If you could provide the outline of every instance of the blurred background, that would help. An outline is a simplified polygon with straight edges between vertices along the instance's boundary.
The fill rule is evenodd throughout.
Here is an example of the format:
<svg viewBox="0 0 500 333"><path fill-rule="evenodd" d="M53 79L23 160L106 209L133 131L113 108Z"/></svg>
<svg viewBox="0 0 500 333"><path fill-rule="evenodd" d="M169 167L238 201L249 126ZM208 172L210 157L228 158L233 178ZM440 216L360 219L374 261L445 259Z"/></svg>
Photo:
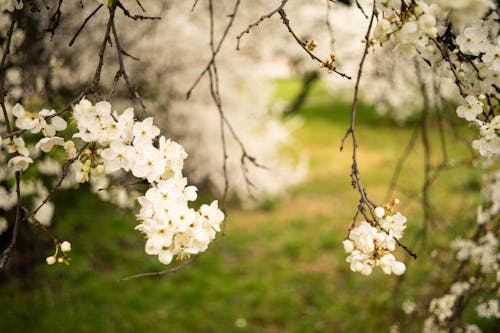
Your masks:
<svg viewBox="0 0 500 333"><path fill-rule="evenodd" d="M51 241L32 226L26 226L9 267L0 276L0 332L388 332L394 323L400 323L408 332L419 331L430 298L448 287L451 267L443 265L452 259L448 241L470 232L480 198L481 171L471 163L473 156L468 145L473 135L472 130L453 121L456 94L449 81L436 83L436 74L419 70L425 65L386 56L381 48L369 56L357 117L359 168L368 195L379 205L399 197L401 211L409 219L404 241L419 257L416 261L399 249L396 254L407 264L407 272L402 277L388 276L377 270L368 278L350 271L342 244L355 212L359 194L351 185L351 146L349 140L341 153L340 142L349 125L353 81L324 73L300 48L276 17L266 21L241 39L240 51L235 50L237 35L259 17L277 6L261 0L243 5L218 58L223 109L248 151L265 169L250 166L249 176L254 186L248 189L240 166L241 148L235 139L228 141L230 191L225 230L202 256L174 272L165 275L125 279L138 273L162 271L166 267L144 253L144 238L134 230L136 209L111 194L93 193L88 185L63 190L56 195L50 221L55 234L72 243L71 265L46 266L44 259L52 250ZM147 14L162 16L162 21L134 21L120 16L116 24L125 49L141 61L125 58L130 77L147 106L146 116L154 116L162 132L180 142L188 153L185 174L200 189L197 206L222 197L224 181L218 111L211 100L207 76L186 100L185 95L209 60L208 34L209 16L205 2L191 11L192 2L159 1L147 3ZM52 39L40 29L52 11L35 13L19 32L17 48L24 57L14 57L8 75L10 87L24 102L36 109L48 101L56 108L71 100L92 76L107 14L103 10L91 20L71 48L66 45L80 25L99 3L83 1L83 5L63 3L64 19ZM323 1L295 1L288 10L291 23L301 38L318 41L317 53L324 59L335 50L339 70L354 77L363 46L361 41L367 21L357 8ZM430 162L434 165L447 161L429 191L430 200L423 209L422 187L425 180L425 154L418 128L422 123L423 92L437 105L425 117L430 145ZM215 6L217 37L223 32L234 2L222 1ZM111 51L103 73L103 90L109 91L117 65ZM111 104L121 111L132 103L125 86L119 86ZM0 236L3 245L8 241L6 232ZM133 9L135 1L122 1Z"/></svg>

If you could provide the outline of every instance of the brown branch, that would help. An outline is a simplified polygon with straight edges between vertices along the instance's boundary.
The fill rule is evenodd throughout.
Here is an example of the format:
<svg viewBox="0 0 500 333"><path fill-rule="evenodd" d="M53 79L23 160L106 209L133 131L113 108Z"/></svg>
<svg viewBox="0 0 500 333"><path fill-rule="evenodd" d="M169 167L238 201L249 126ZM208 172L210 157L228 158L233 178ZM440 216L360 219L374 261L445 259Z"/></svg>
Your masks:
<svg viewBox="0 0 500 333"><path fill-rule="evenodd" d="M146 112L146 107L141 98L139 94L135 88L131 83L127 73L125 67L123 59L123 50L120 44L115 25L114 20L111 23L113 35L117 52L117 55L119 63L119 70L124 80L129 91L130 96L134 99L138 101L142 109L143 114L147 113Z"/></svg>
<svg viewBox="0 0 500 333"><path fill-rule="evenodd" d="M61 8L63 1L64 0L58 0L58 4L56 9L55 11L50 18L49 24L47 28L43 31L48 32L52 33L51 34L51 40L54 36L55 32L59 25L61 17L62 11L61 13Z"/></svg>
<svg viewBox="0 0 500 333"><path fill-rule="evenodd" d="M73 37L68 44L69 47L71 47L74 43L77 38L88 22L103 6L103 4L100 4L90 15L86 17L86 18L82 24Z"/></svg>
<svg viewBox="0 0 500 333"><path fill-rule="evenodd" d="M194 0L191 10L191 12L195 12L194 11L197 5L199 0Z"/></svg>
<svg viewBox="0 0 500 333"><path fill-rule="evenodd" d="M119 280L120 282L138 278L156 276L161 276L166 274L173 273L178 271L185 266L197 259L201 254L196 254L185 260L176 266L172 268L161 271L155 272L142 273L123 278Z"/></svg>
<svg viewBox="0 0 500 333"><path fill-rule="evenodd" d="M329 70L329 73L333 72L339 75L344 78L351 79L350 76L337 70L334 65L328 65L331 63L328 61L324 61L316 56L308 49L307 44L298 37L291 27L290 22L288 18L284 9L280 9L278 12L282 20L282 22L287 28L289 32L295 40L308 55L314 60L318 61L320 65L324 66L325 68ZM367 41L368 44L368 38ZM370 28L371 30L371 25Z"/></svg>
<svg viewBox="0 0 500 333"><path fill-rule="evenodd" d="M197 78L186 94L186 99L190 98L192 92L202 79L208 72L212 66L220 50L222 45L226 38L234 22L234 20L238 11L241 0L236 0L232 12L229 16L230 19L223 33L216 46L212 51L211 59L209 61L206 66L198 76Z"/></svg>
<svg viewBox="0 0 500 333"><path fill-rule="evenodd" d="M12 130L5 103L5 97L8 93L4 89L4 84L5 66L8 56L10 53L10 48L15 25L16 21L15 16L11 13L11 23L7 33L7 39L0 63L0 103L3 113L5 123L8 133L12 134L13 130ZM16 197L17 199L14 226L9 244L3 251L0 261L0 271L3 270L8 261L11 252L16 244L19 231L19 225L21 221L21 213L22 201L20 184L21 180L21 172L16 170L15 175Z"/></svg>
<svg viewBox="0 0 500 333"><path fill-rule="evenodd" d="M137 15L131 14L121 2L117 0L117 1L112 2L123 12L123 14L127 17L137 21L138 20L160 20L161 18L162 17L155 16L151 16ZM143 10L144 12L144 9L141 5L141 7Z"/></svg>
<svg viewBox="0 0 500 333"><path fill-rule="evenodd" d="M143 12L147 12L146 11L144 7L140 1L141 0L135 0L137 5L138 5Z"/></svg>
<svg viewBox="0 0 500 333"><path fill-rule="evenodd" d="M456 72L455 66L451 60L448 53L448 49L446 47L446 52L441 48L438 41L434 38L430 38L430 40L432 40L436 46L436 47L440 52L444 60L448 63L453 74L455 79L455 83L459 91L460 94L464 99L467 95L463 89L462 84Z"/></svg>
<svg viewBox="0 0 500 333"><path fill-rule="evenodd" d="M99 188L98 191L104 191L113 190L121 188L124 188L141 184L145 184L147 183L143 180L138 180L140 181L136 181L124 184L110 186L105 188Z"/></svg>
<svg viewBox="0 0 500 333"><path fill-rule="evenodd" d="M399 158L393 173L390 184L385 197L385 201L389 201L392 196L395 189L398 183L403 167L415 145L419 134L419 124L416 124L413 130L410 138L404 150L401 154Z"/></svg>
<svg viewBox="0 0 500 333"><path fill-rule="evenodd" d="M17 198L16 211L14 226L12 233L11 239L8 246L4 250L1 257L0 262L0 272L4 269L10 257L11 252L14 248L16 244L19 231L19 225L22 219L21 215L22 199L21 197L20 182L21 173L18 170L15 174L16 186L16 194Z"/></svg>
<svg viewBox="0 0 500 333"><path fill-rule="evenodd" d="M109 9L109 15L104 36L98 55L99 59L94 76L92 80L91 86L89 90L94 94L98 94L100 80L101 78L101 73L104 62L104 56L107 44L110 39L111 28L113 24L114 20L115 13L116 7L116 2L113 2L113 5Z"/></svg>
<svg viewBox="0 0 500 333"><path fill-rule="evenodd" d="M60 244L60 241L58 237L47 227L42 224L30 210L23 206L22 208L25 214L25 218L23 219L27 219L27 218L31 219L34 225L44 231L53 241L55 245Z"/></svg>
<svg viewBox="0 0 500 333"><path fill-rule="evenodd" d="M5 97L7 93L4 89L5 65L8 57L10 53L10 49L16 21L15 17L12 13L10 16L11 20L11 23L8 30L7 34L7 38L0 63L0 103L2 110L5 123L9 134L12 133L12 129L7 110L5 103Z"/></svg>
<svg viewBox="0 0 500 333"><path fill-rule="evenodd" d="M423 108L420 123L421 137L424 153L424 157L423 161L424 165L424 178L422 186L422 197L423 221L423 231L425 236L427 230L428 224L431 218L429 209L430 201L430 174L432 166L431 161L431 148L428 133L428 119L430 104L428 93L426 87L425 82L422 76L418 61L415 61L415 70L419 84L420 91L423 101Z"/></svg>
<svg viewBox="0 0 500 333"><path fill-rule="evenodd" d="M240 40L243 36L245 34L249 34L252 29L256 27L263 21L267 19L269 19L281 10L287 4L288 0L282 0L280 5L276 8L270 12L262 16L256 21L252 23L243 31L236 37L237 41L237 45L235 49L240 50Z"/></svg>
<svg viewBox="0 0 500 333"><path fill-rule="evenodd" d="M368 51L370 47L369 39L373 25L375 16L375 3L373 9L365 36L365 46L363 54L358 67L358 71L355 84L353 100L351 110L351 117L350 126L342 139L340 149L342 152L346 138L351 135L353 147L352 154L351 176L353 188L357 188L360 194L360 202L354 218L353 225L355 224L355 220L359 213L365 214L364 206L368 208L372 215L373 220L375 220L375 216L372 210L375 206L367 199L365 190L362 183L358 166L357 155L358 144L355 129L355 124L358 100L359 96L359 88L363 71L363 69Z"/></svg>
<svg viewBox="0 0 500 333"><path fill-rule="evenodd" d="M360 4L358 0L355 0L356 5L361 12L365 17L367 19L369 18L367 14L365 12L363 8Z"/></svg>
<svg viewBox="0 0 500 333"><path fill-rule="evenodd" d="M52 189L47 195L41 203L32 211L32 215L36 215L36 214L48 201L55 193L58 190L62 183L65 178L66 177L70 167L80 156L87 147L90 144L86 143L80 150L77 154L77 155L67 161L64 166L60 176L58 180Z"/></svg>

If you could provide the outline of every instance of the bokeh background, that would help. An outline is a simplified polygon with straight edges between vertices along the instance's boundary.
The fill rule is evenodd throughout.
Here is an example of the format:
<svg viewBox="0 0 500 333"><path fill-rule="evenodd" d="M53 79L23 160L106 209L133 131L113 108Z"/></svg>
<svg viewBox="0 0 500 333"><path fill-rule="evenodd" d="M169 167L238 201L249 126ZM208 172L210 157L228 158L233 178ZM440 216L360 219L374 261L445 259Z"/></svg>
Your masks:
<svg viewBox="0 0 500 333"><path fill-rule="evenodd" d="M59 192L55 198L52 225L57 236L72 241L71 265L45 266L44 259L52 250L51 241L32 226L26 226L10 268L0 276L0 332L388 332L394 322L406 326L409 332L420 330L428 301L447 287L451 279L449 240L470 233L479 200L481 172L471 163L461 163L470 157L470 148L460 140L474 135L465 125L448 123L440 133L442 118L434 111L427 118L432 162L438 165L443 158L441 134L447 138L447 158L452 167L444 169L431 187L430 218L424 218L421 190L424 179L424 152L419 140L411 152L405 149L421 119L422 98L413 62L388 62L381 49L372 55L363 84L356 127L359 143L359 169L370 198L381 204L399 197L401 210L409 218L404 242L419 255L416 261L399 249L396 254L408 265L405 276L387 276L378 270L366 277L350 271L342 244L355 212L359 194L351 185L351 142L340 151L341 140L349 125L352 82L321 72L289 37L277 18L265 22L253 33L243 38L241 52L234 51L235 35L274 5L260 0L245 6L220 56L221 86L226 112L248 149L269 170L250 169L256 192L248 193L240 167L238 145L230 141L230 192L225 230L204 254L174 272L158 276L126 279L138 273L162 271L166 267L144 253L144 239L135 229L134 211L103 201L86 186ZM138 22L136 30L127 31L125 18L118 20L126 49L142 59L138 62L127 59L130 74L148 106L148 112L159 120L163 131L185 145L188 155L186 176L201 189L196 206L220 198L223 181L218 115L204 79L188 101L184 95L211 56L207 51L207 13L203 3L191 14L191 3L179 4L167 1L150 4L149 13L161 13L165 20L151 23ZM45 62L50 65L50 88L61 93L53 105L69 100L89 77L105 16L93 20L72 49L65 45L93 5L86 1L81 13L73 3L65 9L70 18L63 21L53 41L27 34L20 45L36 41L43 53L30 66L19 69L23 78ZM362 49L361 39L366 21L355 7L328 7L334 39L325 27L325 2L296 1L289 13L302 37L318 39L318 53L327 56L333 47L338 55L339 69L353 75ZM443 114L453 115L455 104L449 83L443 82L438 92L451 99L440 105ZM36 86L36 76L30 90L19 83L19 89L32 92L32 106L40 104L48 90ZM123 86L114 101L120 107L131 103ZM401 156L405 157L396 187L390 184ZM221 14L230 11L232 1L222 1L217 9ZM416 311L405 313L403 304L415 303ZM113 75L112 59L105 73L111 83ZM483 328L493 329L492 322L485 322ZM216 28L219 33L225 27L221 22ZM424 78L433 83L432 72Z"/></svg>

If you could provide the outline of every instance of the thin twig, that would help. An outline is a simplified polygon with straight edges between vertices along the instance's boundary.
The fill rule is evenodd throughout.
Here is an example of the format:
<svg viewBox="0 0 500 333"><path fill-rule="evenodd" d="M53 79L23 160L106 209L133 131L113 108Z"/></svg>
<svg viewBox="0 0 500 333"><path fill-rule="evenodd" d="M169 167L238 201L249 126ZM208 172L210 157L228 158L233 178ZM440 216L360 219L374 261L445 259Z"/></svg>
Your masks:
<svg viewBox="0 0 500 333"><path fill-rule="evenodd" d="M243 36L245 34L249 34L252 29L256 27L263 21L267 19L269 19L281 10L287 4L288 0L282 0L280 5L276 8L270 12L266 14L261 16L258 20L252 23L243 31L236 37L237 41L236 49L240 51L240 40Z"/></svg>
<svg viewBox="0 0 500 333"><path fill-rule="evenodd" d="M207 74L214 62L233 24L240 5L240 0L236 0L232 12L229 16L230 19L219 41L216 46L212 52L211 58L206 66L198 76L197 78L186 94L186 99L190 98L192 92L199 83L203 77Z"/></svg>
<svg viewBox="0 0 500 333"><path fill-rule="evenodd" d="M22 202L20 186L21 178L21 174L18 170L15 174L16 186L16 198L17 202L16 207L16 214L15 218L14 227L12 233L11 239L8 246L4 250L1 257L0 262L0 271L2 271L7 263L9 259L11 252L14 248L16 244L19 231L19 225L21 222L22 217L21 216L21 212Z"/></svg>
<svg viewBox="0 0 500 333"><path fill-rule="evenodd" d="M112 31L115 42L119 64L120 72L124 79L130 95L133 99L137 100L141 107L144 115L146 114L146 107L140 96L135 88L131 83L127 73L125 67L123 59L122 50L115 26L114 19L111 24L112 28Z"/></svg>
<svg viewBox="0 0 500 333"><path fill-rule="evenodd" d="M157 276L161 276L166 274L173 273L178 271L185 266L197 259L200 255L201 254L196 254L187 259L183 261L178 265L172 268L161 271L155 272L142 273L123 278L119 280L119 282L123 281L127 281L133 279L145 277Z"/></svg>
<svg viewBox="0 0 500 333"><path fill-rule="evenodd" d="M290 22L288 18L284 9L280 9L278 12L282 20L282 22L287 28L289 32L295 40L301 47L312 59L317 61L327 69L329 70L329 73L334 72L342 77L347 79L351 79L350 76L337 70L335 66L328 66L328 62L323 60L318 57L307 48L307 44L299 38L291 27ZM367 42L368 44L368 39Z"/></svg>
<svg viewBox="0 0 500 333"><path fill-rule="evenodd" d="M147 183L143 180L138 180L140 181L136 181L124 184L110 186L105 188L99 188L98 191L106 191L118 189L142 184L146 184Z"/></svg>
<svg viewBox="0 0 500 333"><path fill-rule="evenodd" d="M95 10L88 16L86 18L82 24L73 37L68 44L69 47L71 47L74 43L77 38L88 22L103 6L103 4L98 5Z"/></svg>

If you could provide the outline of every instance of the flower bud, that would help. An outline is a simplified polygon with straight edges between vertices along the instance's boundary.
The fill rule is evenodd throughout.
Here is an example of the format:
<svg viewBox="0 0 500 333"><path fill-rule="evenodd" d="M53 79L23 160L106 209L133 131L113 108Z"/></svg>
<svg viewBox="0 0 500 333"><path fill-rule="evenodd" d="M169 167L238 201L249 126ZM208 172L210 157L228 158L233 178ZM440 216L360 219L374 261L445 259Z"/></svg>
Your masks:
<svg viewBox="0 0 500 333"><path fill-rule="evenodd" d="M63 241L65 242L61 243L60 247L62 252L67 252L71 251L71 243L67 241Z"/></svg>
<svg viewBox="0 0 500 333"><path fill-rule="evenodd" d="M56 262L56 258L54 256L50 256L46 258L46 261L48 265L52 265Z"/></svg>
<svg viewBox="0 0 500 333"><path fill-rule="evenodd" d="M405 272L406 268L405 264L403 262L395 261L392 267L392 272L396 275L401 275Z"/></svg>
<svg viewBox="0 0 500 333"><path fill-rule="evenodd" d="M385 211L383 207L376 207L375 210L375 216L380 219L385 215Z"/></svg>

